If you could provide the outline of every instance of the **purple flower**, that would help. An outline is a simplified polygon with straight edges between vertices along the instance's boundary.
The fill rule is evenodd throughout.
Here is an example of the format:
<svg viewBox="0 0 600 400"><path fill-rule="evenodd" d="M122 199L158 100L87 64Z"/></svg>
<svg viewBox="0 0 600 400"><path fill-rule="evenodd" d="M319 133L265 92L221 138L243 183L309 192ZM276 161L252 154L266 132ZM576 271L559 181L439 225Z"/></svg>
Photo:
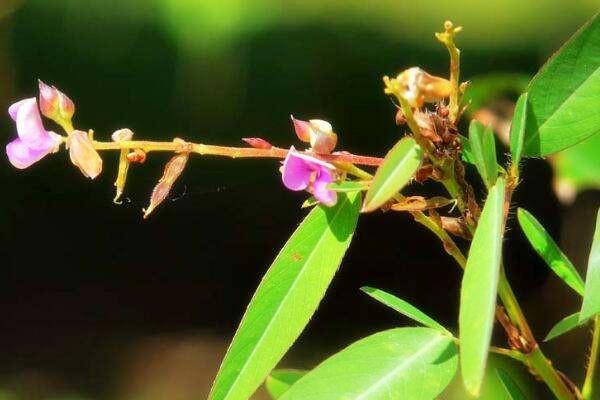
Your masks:
<svg viewBox="0 0 600 400"><path fill-rule="evenodd" d="M49 153L56 152L61 141L61 137L53 132L46 131L43 125L38 107L36 98L29 98L15 103L10 106L8 110L10 116L16 122L18 137L6 145L6 152L12 165L20 169L26 168L45 157Z"/></svg>
<svg viewBox="0 0 600 400"><path fill-rule="evenodd" d="M332 207L337 201L337 193L327 187L334 179L334 166L318 159L298 152L292 146L281 168L283 184L289 189L295 191L308 190L319 202Z"/></svg>

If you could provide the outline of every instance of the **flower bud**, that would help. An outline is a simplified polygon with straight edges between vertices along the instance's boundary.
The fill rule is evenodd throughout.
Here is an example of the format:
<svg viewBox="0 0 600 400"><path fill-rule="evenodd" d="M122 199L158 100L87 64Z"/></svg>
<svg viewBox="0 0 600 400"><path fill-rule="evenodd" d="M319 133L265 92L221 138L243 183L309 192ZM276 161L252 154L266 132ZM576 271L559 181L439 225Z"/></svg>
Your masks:
<svg viewBox="0 0 600 400"><path fill-rule="evenodd" d="M71 161L75 165L80 169L84 176L93 179L100 174L102 167L102 160L93 146L92 142L87 133L75 130L67 137L67 144Z"/></svg>
<svg viewBox="0 0 600 400"><path fill-rule="evenodd" d="M243 141L252 147L258 149L263 149L267 150L273 148L272 144L265 140L261 138L255 137L251 137L253 138L242 138Z"/></svg>
<svg viewBox="0 0 600 400"><path fill-rule="evenodd" d="M114 132L111 136L112 140L116 142L125 141L129 141L133 138L133 133L130 129L124 128L125 129L120 129Z"/></svg>
<svg viewBox="0 0 600 400"><path fill-rule="evenodd" d="M73 101L67 96L55 87L47 85L43 81L39 80L39 106L43 115L63 126L66 122L69 126L75 111L75 107Z"/></svg>
<svg viewBox="0 0 600 400"><path fill-rule="evenodd" d="M333 131L331 124L329 122L322 120L315 119L309 121L310 125L310 143L313 151L318 154L330 154L334 150L337 143L337 135Z"/></svg>
<svg viewBox="0 0 600 400"><path fill-rule="evenodd" d="M290 117L294 126L294 129L297 136L301 141L308 143L310 142L310 123L307 121L296 119L291 114Z"/></svg>

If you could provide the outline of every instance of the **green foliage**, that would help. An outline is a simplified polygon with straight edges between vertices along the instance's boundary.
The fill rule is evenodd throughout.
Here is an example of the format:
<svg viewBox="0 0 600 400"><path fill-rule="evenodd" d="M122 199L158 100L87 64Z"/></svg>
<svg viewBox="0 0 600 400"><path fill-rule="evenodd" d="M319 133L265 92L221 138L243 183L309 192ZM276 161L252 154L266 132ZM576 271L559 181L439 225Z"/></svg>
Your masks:
<svg viewBox="0 0 600 400"><path fill-rule="evenodd" d="M307 371L290 369L279 369L271 372L265 381L265 387L270 396L275 400L282 396L294 383L307 373Z"/></svg>
<svg viewBox="0 0 600 400"><path fill-rule="evenodd" d="M350 243L358 218L361 198L359 193L340 194L337 204L331 208L319 206L311 211L286 243L263 278L252 299L230 346L216 378L209 398L215 400L240 400L249 398L301 333L321 301Z"/></svg>
<svg viewBox="0 0 600 400"><path fill-rule="evenodd" d="M423 158L423 154L422 150L412 137L404 137L389 151L383 162L379 167L374 177L371 185L365 197L363 208L362 212L369 212L375 210L389 200L401 189L407 184L414 175L420 165Z"/></svg>
<svg viewBox="0 0 600 400"><path fill-rule="evenodd" d="M523 150L523 143L525 134L527 111L528 106L527 104L528 94L524 93L518 98L512 120L510 132L510 147L512 159L512 163L518 167L519 163L520 163Z"/></svg>
<svg viewBox="0 0 600 400"><path fill-rule="evenodd" d="M566 185L576 192L589 189L600 189L600 162L598 162L598 156L600 153L600 134L596 134L580 143L559 153L554 156L551 164L554 168L555 173L560 187Z"/></svg>
<svg viewBox="0 0 600 400"><path fill-rule="evenodd" d="M368 184L364 182L354 181L345 181L338 183L333 183L328 185L328 188L333 190L337 192L351 192L367 190L368 188Z"/></svg>
<svg viewBox="0 0 600 400"><path fill-rule="evenodd" d="M518 220L522 230L532 246L539 255L543 258L546 263L555 273L560 278L568 285L578 293L583 296L584 284L583 280L569 259L564 254L536 218L525 209L518 208Z"/></svg>
<svg viewBox="0 0 600 400"><path fill-rule="evenodd" d="M473 161L488 190L495 184L498 174L498 166L496 157L495 136L491 126L485 127L478 120L472 120L469 129L469 150L473 157Z"/></svg>
<svg viewBox="0 0 600 400"><path fill-rule="evenodd" d="M526 88L530 79L529 75L514 73L492 73L472 78L463 98L464 103L469 105L467 111L472 113L478 110L484 106L490 101L503 95L516 95L523 92Z"/></svg>
<svg viewBox="0 0 600 400"><path fill-rule="evenodd" d="M365 286L361 288L361 290L376 300L401 314L406 316L414 320L427 327L438 330L445 334L451 335L452 334L436 321L409 303L391 294L379 289Z"/></svg>
<svg viewBox="0 0 600 400"><path fill-rule="evenodd" d="M364 400L377 399L427 400L436 398L448 384L456 373L458 361L456 346L452 338L437 331L427 328L397 328L377 333L356 342L326 360L303 377L282 396L280 400L299 400L314 399L323 400L360 399Z"/></svg>
<svg viewBox="0 0 600 400"><path fill-rule="evenodd" d="M529 95L526 131L523 146L523 155L532 157L548 155L568 148L599 132L600 128L600 114L598 110L600 102L600 18L598 13L572 37L544 66L531 82L527 90Z"/></svg>
<svg viewBox="0 0 600 400"><path fill-rule="evenodd" d="M475 396L479 394L480 389L484 375L492 331L495 312L497 288L502 254L502 241L504 229L503 221L505 182L503 178L498 178L496 184L490 189L470 248L461 288L459 323L461 364L461 368L464 384L469 393Z"/></svg>
<svg viewBox="0 0 600 400"><path fill-rule="evenodd" d="M504 388L509 396L510 400L526 400L526 398L522 391L517 384L507 372L502 369L497 368L496 372Z"/></svg>
<svg viewBox="0 0 600 400"><path fill-rule="evenodd" d="M583 303L580 315L580 320L584 320L592 317L600 312L600 210L597 216L595 230L591 250L589 256L587 270Z"/></svg>
<svg viewBox="0 0 600 400"><path fill-rule="evenodd" d="M578 312L567 316L554 325L544 339L544 341L549 341L570 331L578 327L583 325L588 320L580 321L580 313Z"/></svg>

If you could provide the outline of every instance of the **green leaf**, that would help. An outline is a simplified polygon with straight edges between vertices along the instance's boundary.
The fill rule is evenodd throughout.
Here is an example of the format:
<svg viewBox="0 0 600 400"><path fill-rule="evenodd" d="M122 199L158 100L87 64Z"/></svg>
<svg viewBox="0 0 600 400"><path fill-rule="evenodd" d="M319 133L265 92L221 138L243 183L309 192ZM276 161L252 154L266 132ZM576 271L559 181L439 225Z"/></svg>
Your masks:
<svg viewBox="0 0 600 400"><path fill-rule="evenodd" d="M472 120L469 129L469 144L470 150L474 158L474 163L485 184L488 189L494 185L498 175L498 171L496 155L495 137L491 126L486 127L477 120Z"/></svg>
<svg viewBox="0 0 600 400"><path fill-rule="evenodd" d="M452 336L452 334L436 321L409 303L393 295L382 290L366 286L361 288L361 290L376 300L401 314L406 316L430 328L438 330L445 334Z"/></svg>
<svg viewBox="0 0 600 400"><path fill-rule="evenodd" d="M362 212L369 212L375 210L389 200L401 189L405 186L414 175L418 168L423 158L423 153L420 147L413 138L407 137L403 137L388 153L383 162L379 167L375 175L369 190L367 191Z"/></svg>
<svg viewBox="0 0 600 400"><path fill-rule="evenodd" d="M583 280L569 259L564 254L536 218L525 209L519 208L517 213L520 226L532 246L535 250L555 273L559 277L568 285L578 293L583 296L584 288L584 284Z"/></svg>
<svg viewBox="0 0 600 400"><path fill-rule="evenodd" d="M265 387L270 396L275 400L282 396L294 383L307 373L307 371L290 369L278 369L280 370L275 370L265 379Z"/></svg>
<svg viewBox="0 0 600 400"><path fill-rule="evenodd" d="M319 305L350 243L358 219L360 204L360 193L341 194L335 207L318 206L311 211L286 243L263 278L252 299L223 361L209 396L210 400L241 400L249 398L279 361L300 334Z"/></svg>
<svg viewBox="0 0 600 400"><path fill-rule="evenodd" d="M475 156L472 149L468 138L464 136L460 135L459 135L461 142L462 148L461 153L461 157L463 161L473 165L475 165Z"/></svg>
<svg viewBox="0 0 600 400"><path fill-rule="evenodd" d="M344 181L339 183L333 183L328 185L328 188L337 192L348 192L363 191L369 189L369 184L365 182L355 181Z"/></svg>
<svg viewBox="0 0 600 400"><path fill-rule="evenodd" d="M504 202L505 182L503 178L498 178L496 184L490 189L476 230L472 241L462 282L459 319L461 368L464 383L468 392L477 397L479 393L484 374L493 325L496 302L496 298L502 252L502 242L504 227Z"/></svg>
<svg viewBox="0 0 600 400"><path fill-rule="evenodd" d="M527 110L527 104L528 94L524 93L518 98L512 120L510 132L510 147L512 159L512 163L517 166L520 164L523 148L523 143L525 134Z"/></svg>
<svg viewBox="0 0 600 400"><path fill-rule="evenodd" d="M582 308L580 316L580 320L588 319L597 314L600 313L600 210L597 216L594 236L588 261L587 271L584 296Z"/></svg>
<svg viewBox="0 0 600 400"><path fill-rule="evenodd" d="M549 341L570 331L578 327L583 325L587 320L580 322L580 313L579 312L569 315L561 320L553 326L547 335L544 339L544 343L545 342Z"/></svg>
<svg viewBox="0 0 600 400"><path fill-rule="evenodd" d="M533 79L527 89L528 97L527 127L523 147L523 155L532 157L543 156L563 150L578 143L600 131L600 114L597 110L600 106L600 21L599 14L597 14L585 25L547 62Z"/></svg>
<svg viewBox="0 0 600 400"><path fill-rule="evenodd" d="M483 107L489 102L504 95L517 95L523 92L526 88L531 77L525 74L507 73L492 73L490 74L476 76L471 79L463 98L468 106L467 111L471 114Z"/></svg>
<svg viewBox="0 0 600 400"><path fill-rule="evenodd" d="M326 360L303 377L282 396L280 400L325 400L358 399L365 400L382 399L422 400L434 399L448 384L456 373L458 361L456 346L452 338L437 331L426 328L398 328L377 333L356 342Z"/></svg>
<svg viewBox="0 0 600 400"><path fill-rule="evenodd" d="M526 400L526 398L522 391L517 384L507 372L502 369L496 369L496 372L499 378L499 379L507 393L510 399L511 400Z"/></svg>

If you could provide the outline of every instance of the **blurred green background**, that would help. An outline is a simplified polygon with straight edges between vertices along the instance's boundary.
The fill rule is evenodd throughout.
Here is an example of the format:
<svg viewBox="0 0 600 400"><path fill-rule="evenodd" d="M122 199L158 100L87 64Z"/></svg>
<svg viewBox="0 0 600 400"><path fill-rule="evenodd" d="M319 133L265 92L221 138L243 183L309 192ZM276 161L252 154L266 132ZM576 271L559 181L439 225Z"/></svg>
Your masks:
<svg viewBox="0 0 600 400"><path fill-rule="evenodd" d="M138 138L170 140L174 136L208 144L240 145L239 137L261 136L282 147L295 143L288 116L328 119L340 134L340 149L382 156L401 134L394 124L394 105L382 93L381 76L415 65L441 76L447 72L447 53L432 37L447 18L466 28L458 39L463 51L463 79L470 79L491 72L516 73L532 76L548 56L600 7L598 0L479 1L249 0L0 0L0 103L5 110L15 100L36 95L38 77L63 89L77 103L76 127L95 129L97 137L106 138L117 128L130 127ZM298 209L304 195L286 192L280 185L276 162L194 158L169 201L149 221L141 221L141 211L166 159L157 155L130 172L126 204L118 207L111 202L117 155L106 155L103 175L93 184L82 178L63 152L47 158L26 171L15 171L6 161L0 171L1 262L0 269L0 399L196 399L205 396L227 343L262 273L304 212ZM353 245L320 310L282 365L308 368L341 347L376 330L408 323L366 299L357 289L364 284L379 287L400 295L455 330L460 272L444 254L437 241L402 214L362 217ZM595 211L599 207L597 151L554 159L566 178L555 182L550 164L542 160L528 160L516 203L533 211L580 268L585 265ZM543 336L555 322L576 309L578 299L549 274L513 223L507 239L509 274L539 336ZM582 330L547 346L561 369L579 379L588 333ZM7 115L0 120L0 135L5 144L16 133ZM559 203L552 185L566 189L568 204ZM534 385L531 389L542 400L548 394ZM462 395L450 390L446 398L463 399ZM505 101L514 100L515 93L503 91Z"/></svg>

